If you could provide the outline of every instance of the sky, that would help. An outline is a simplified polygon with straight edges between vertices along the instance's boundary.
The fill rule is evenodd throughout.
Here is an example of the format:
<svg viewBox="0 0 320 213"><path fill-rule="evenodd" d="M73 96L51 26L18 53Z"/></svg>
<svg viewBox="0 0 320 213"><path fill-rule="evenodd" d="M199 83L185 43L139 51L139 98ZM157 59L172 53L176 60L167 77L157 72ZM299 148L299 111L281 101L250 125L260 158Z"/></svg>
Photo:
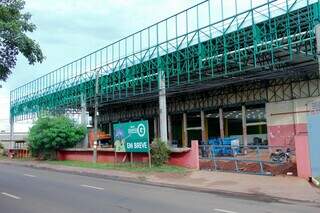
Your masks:
<svg viewBox="0 0 320 213"><path fill-rule="evenodd" d="M115 0L67 0L26 0L25 11L32 13L32 22L37 25L37 29L34 33L30 34L31 38L38 41L47 59L41 64L30 66L24 57L18 55L18 61L13 73L6 82L0 82L2 86L0 90L0 130L9 130L9 96L11 90L47 73L61 66L128 35L200 2L203 0ZM26 122L20 122L15 124L15 131L27 131L30 125L30 121Z"/></svg>

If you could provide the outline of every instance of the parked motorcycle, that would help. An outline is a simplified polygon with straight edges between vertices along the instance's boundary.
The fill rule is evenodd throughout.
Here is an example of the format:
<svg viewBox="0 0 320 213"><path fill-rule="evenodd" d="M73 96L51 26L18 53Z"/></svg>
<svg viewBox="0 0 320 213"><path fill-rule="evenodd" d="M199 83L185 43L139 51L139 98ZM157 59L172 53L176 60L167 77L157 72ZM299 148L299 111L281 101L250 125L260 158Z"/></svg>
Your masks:
<svg viewBox="0 0 320 213"><path fill-rule="evenodd" d="M290 155L291 151L290 148L288 148L285 153L282 149L277 149L275 152L271 153L270 158L270 159L272 162L281 163L288 162L290 159Z"/></svg>

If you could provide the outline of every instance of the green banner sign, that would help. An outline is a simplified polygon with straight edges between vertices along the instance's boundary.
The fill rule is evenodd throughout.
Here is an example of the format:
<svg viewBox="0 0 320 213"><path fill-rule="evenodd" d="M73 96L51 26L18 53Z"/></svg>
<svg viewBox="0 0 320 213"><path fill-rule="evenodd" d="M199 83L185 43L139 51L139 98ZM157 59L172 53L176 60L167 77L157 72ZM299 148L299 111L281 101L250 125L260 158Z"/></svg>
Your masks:
<svg viewBox="0 0 320 213"><path fill-rule="evenodd" d="M114 124L114 138L115 142L114 143L116 152L149 152L149 132L148 121L139 121L135 122L131 122Z"/></svg>

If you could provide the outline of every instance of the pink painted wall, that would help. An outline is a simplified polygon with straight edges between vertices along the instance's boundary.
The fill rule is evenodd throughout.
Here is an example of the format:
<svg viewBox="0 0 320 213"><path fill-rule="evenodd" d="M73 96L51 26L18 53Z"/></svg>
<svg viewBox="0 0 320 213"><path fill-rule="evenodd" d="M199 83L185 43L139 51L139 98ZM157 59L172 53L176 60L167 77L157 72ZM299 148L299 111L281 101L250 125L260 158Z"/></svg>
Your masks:
<svg viewBox="0 0 320 213"><path fill-rule="evenodd" d="M301 134L294 137L296 152L296 156L297 170L298 176L304 178L308 179L311 175L311 166L310 162L309 153L308 138L307 134Z"/></svg>
<svg viewBox="0 0 320 213"><path fill-rule="evenodd" d="M191 142L191 150L187 152L179 153L173 153L170 158L168 163L172 165L175 165L184 167L192 169L200 169L199 160L199 151L198 142L199 141L195 140Z"/></svg>
<svg viewBox="0 0 320 213"><path fill-rule="evenodd" d="M168 164L173 165L194 169L199 169L199 154L198 141L192 141L192 146L190 150L186 152L178 153L171 153L170 158ZM88 161L92 161L93 150L87 150L84 151L80 150L76 151L68 150L60 150L58 153L58 160L67 160ZM115 155L113 151L109 151L103 150L105 151L98 151L97 158L97 162L103 162L114 163ZM148 162L148 153L134 153L133 158L134 162ZM120 162L123 160L130 161L130 155L129 152L125 158L126 153L117 153L117 161Z"/></svg>
<svg viewBox="0 0 320 213"><path fill-rule="evenodd" d="M306 134L307 132L307 124L305 123L301 123L299 124L288 124L280 125L268 126L268 137L269 145L274 146L288 146L294 148L295 144L295 140L294 139L295 135Z"/></svg>

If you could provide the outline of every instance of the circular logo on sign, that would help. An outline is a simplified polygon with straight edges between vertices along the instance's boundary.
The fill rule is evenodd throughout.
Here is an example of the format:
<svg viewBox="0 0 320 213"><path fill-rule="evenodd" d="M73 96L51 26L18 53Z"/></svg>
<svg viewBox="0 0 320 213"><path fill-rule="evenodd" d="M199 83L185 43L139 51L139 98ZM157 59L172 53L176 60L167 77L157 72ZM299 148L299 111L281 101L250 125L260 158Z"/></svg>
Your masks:
<svg viewBox="0 0 320 213"><path fill-rule="evenodd" d="M146 131L146 129L144 125L143 124L139 124L137 128L137 132L140 137L143 137L145 135Z"/></svg>

